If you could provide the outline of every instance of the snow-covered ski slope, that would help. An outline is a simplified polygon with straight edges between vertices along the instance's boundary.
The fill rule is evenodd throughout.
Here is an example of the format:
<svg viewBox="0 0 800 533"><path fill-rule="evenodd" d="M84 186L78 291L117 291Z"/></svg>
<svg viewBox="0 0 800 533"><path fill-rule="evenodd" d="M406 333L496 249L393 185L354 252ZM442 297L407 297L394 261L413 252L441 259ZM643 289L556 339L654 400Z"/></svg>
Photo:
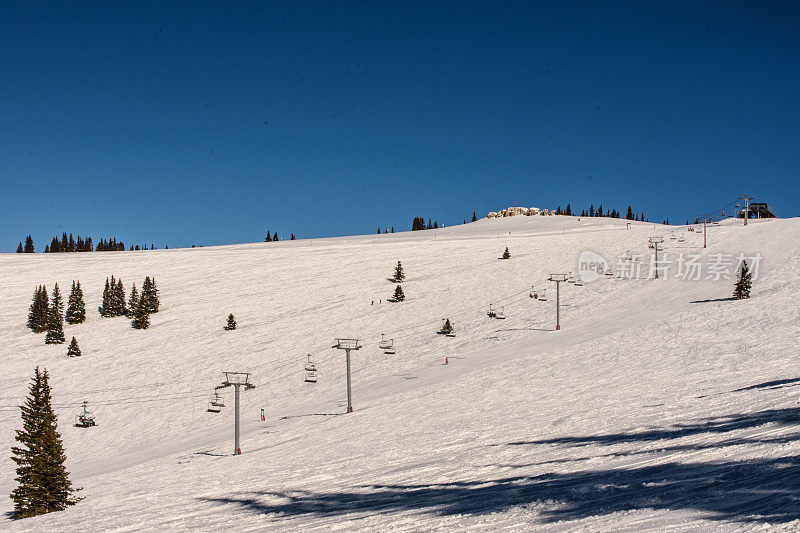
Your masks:
<svg viewBox="0 0 800 533"><path fill-rule="evenodd" d="M800 220L726 221L709 229L709 249L702 251L702 237L683 228L612 220L555 216L494 219L431 231L142 252L0 256L0 338L2 345L0 436L9 451L28 381L36 364L48 368L72 478L85 500L67 511L19 521L2 518L3 531L319 530L683 530L800 529L800 385L799 346ZM647 238L662 235L669 260L680 253L763 255L752 299L731 302L732 280L601 279L581 287L562 283L562 331L555 332L555 285L545 281L550 272L576 272L579 252L592 250L616 265L620 253L648 255ZM73 279L80 279L87 303L88 322L64 328L67 339L76 336L84 356L70 360L65 345L50 346L24 326L35 285L58 283L66 297ZM148 331L133 330L125 318L102 319L97 312L105 279L112 274L123 279L126 291L149 275L156 277L162 304ZM205 412L212 392L225 371L250 371L257 389L242 393L242 456L233 456L232 388L222 390L227 406L218 415ZM353 354L353 413L344 415L346 398L344 352L330 349L336 337L360 337L364 347ZM405 303L386 303L395 286L388 279L399 259L406 270ZM89 401L99 426L88 430L71 426L83 400ZM0 453L0 494L13 488L14 463ZM307 352L317 364L320 381L313 387L302 382ZM455 339L435 334L445 316L456 324ZM396 356L377 349L381 332L396 342ZM506 321L487 318L488 303L505 309ZM547 303L530 299L530 285L549 291ZM227 313L235 314L240 328L223 332ZM10 511L12 502L3 496L0 511ZM513 258L498 260L507 245Z"/></svg>

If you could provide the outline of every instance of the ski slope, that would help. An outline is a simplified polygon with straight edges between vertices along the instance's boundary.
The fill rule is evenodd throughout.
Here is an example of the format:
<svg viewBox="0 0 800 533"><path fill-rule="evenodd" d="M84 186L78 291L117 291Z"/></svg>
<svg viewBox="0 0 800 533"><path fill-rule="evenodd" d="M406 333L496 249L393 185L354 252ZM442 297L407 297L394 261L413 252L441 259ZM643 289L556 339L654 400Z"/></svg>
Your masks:
<svg viewBox="0 0 800 533"><path fill-rule="evenodd" d="M90 254L1 254L0 339L4 348L0 434L9 450L33 367L48 368L72 480L86 500L66 511L20 521L3 519L2 529L12 531L302 530L619 530L800 530L798 311L796 297L800 271L800 220L726 221L709 229L709 248L703 251L701 235L676 227L601 218L517 216L428 231L186 249ZM550 273L576 271L578 255L589 249L615 264L622 253L648 255L647 239L663 235L666 253L763 255L751 300L729 302L732 280L643 279L603 278L580 287L562 283L561 331L555 331L555 284L545 281ZM24 326L35 285L58 283L66 296L73 279L82 281L88 322L64 328L67 339L76 336L84 356L67 359L66 345L50 346ZM154 275L161 293L161 308L146 331L133 330L126 318L103 318L97 313L106 276L121 277L127 290ZM242 456L233 456L232 388L222 390L227 406L217 415L205 408L224 371L250 371L256 389L242 393ZM344 352L332 349L335 337L360 337L364 347L353 354L353 414L346 414ZM398 259L404 264L406 302L387 303L395 287L389 280ZM99 424L84 430L71 425L82 401L88 400ZM0 456L0 494L13 489L13 461ZM312 386L302 382L307 352L318 366L319 382ZM382 332L395 341L397 355L385 355L377 346ZM445 316L456 324L455 339L435 334ZM506 321L488 319L488 303L505 309ZM549 291L546 303L529 298L530 286ZM228 312L236 315L238 330L222 331ZM11 511L11 500L3 498L0 511ZM513 258L498 260L507 245Z"/></svg>

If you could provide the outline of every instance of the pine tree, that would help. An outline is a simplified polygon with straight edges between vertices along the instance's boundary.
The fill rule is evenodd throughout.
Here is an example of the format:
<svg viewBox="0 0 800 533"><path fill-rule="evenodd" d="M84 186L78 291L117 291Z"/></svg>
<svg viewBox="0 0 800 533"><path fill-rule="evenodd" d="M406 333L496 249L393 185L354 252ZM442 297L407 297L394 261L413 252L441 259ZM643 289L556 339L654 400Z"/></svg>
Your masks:
<svg viewBox="0 0 800 533"><path fill-rule="evenodd" d="M142 286L141 298L145 300L148 311L149 314L157 313L159 309L160 303L158 294L158 290L156 286L155 279L147 276Z"/></svg>
<svg viewBox="0 0 800 533"><path fill-rule="evenodd" d="M472 218L471 221L473 222L477 221L476 212L473 212Z"/></svg>
<svg viewBox="0 0 800 533"><path fill-rule="evenodd" d="M63 329L63 302L57 282L54 287L49 310L47 324L47 332L45 340L45 344L63 344L65 340Z"/></svg>
<svg viewBox="0 0 800 533"><path fill-rule="evenodd" d="M25 239L24 253L34 253L34 243L32 238L29 234Z"/></svg>
<svg viewBox="0 0 800 533"><path fill-rule="evenodd" d="M398 259L398 262L396 266L394 274L393 279L395 282L400 283L404 281L405 277L404 271L400 261Z"/></svg>
<svg viewBox="0 0 800 533"><path fill-rule="evenodd" d="M571 205L568 203L566 208L564 214L568 216L572 216Z"/></svg>
<svg viewBox="0 0 800 533"><path fill-rule="evenodd" d="M11 492L11 498L14 502L14 519L20 519L62 510L78 502L65 467L66 458L57 425L57 417L53 410L49 377L46 369L40 371L37 365L25 404L21 406L22 429L16 431L15 439L20 445L12 447L12 460L17 464L15 480L18 486Z"/></svg>
<svg viewBox="0 0 800 533"><path fill-rule="evenodd" d="M39 285L35 291L28 318L28 326L36 333L40 333L47 330L47 324L49 309L49 299L45 285Z"/></svg>
<svg viewBox="0 0 800 533"><path fill-rule="evenodd" d="M150 324L149 312L145 298L143 296L138 299L136 308L132 312L133 317L132 326L136 329L145 329L149 328Z"/></svg>
<svg viewBox="0 0 800 533"><path fill-rule="evenodd" d="M268 230L267 235L265 239L265 242L271 242L272 240L270 232Z"/></svg>
<svg viewBox="0 0 800 533"><path fill-rule="evenodd" d="M401 285L397 285L394 292L394 300L397 302L401 302L405 300L405 296Z"/></svg>
<svg viewBox="0 0 800 533"><path fill-rule="evenodd" d="M278 242L279 240L277 232L276 231L273 235L273 242Z"/></svg>
<svg viewBox="0 0 800 533"><path fill-rule="evenodd" d="M123 284L120 278L116 285L113 289L113 310L114 316L122 316L126 314L126 310L125 293Z"/></svg>
<svg viewBox="0 0 800 533"><path fill-rule="evenodd" d="M113 316L112 311L112 296L109 279L107 278L105 286L103 293L102 302L102 308L101 313L103 317L109 317Z"/></svg>
<svg viewBox="0 0 800 533"><path fill-rule="evenodd" d="M737 300L750 298L750 292L752 285L752 274L747 265L746 261L742 261L742 265L739 274L739 278L735 285L733 296L733 298Z"/></svg>
<svg viewBox="0 0 800 533"><path fill-rule="evenodd" d="M131 315L136 308L138 304L139 299L139 295L134 281L131 291L128 303L128 311Z"/></svg>
<svg viewBox="0 0 800 533"><path fill-rule="evenodd" d="M394 228L392 225L390 233L394 233L395 231L394 232Z"/></svg>
<svg viewBox="0 0 800 533"><path fill-rule="evenodd" d="M445 334L449 334L453 332L453 328L449 320L449 318L448 317L445 321L444 325L442 327L441 332Z"/></svg>
<svg viewBox="0 0 800 533"><path fill-rule="evenodd" d="M504 253L503 251L502 259L509 259L511 256L508 247L506 247Z"/></svg>
<svg viewBox="0 0 800 533"><path fill-rule="evenodd" d="M16 253L24 253L23 246L22 247L22 242L19 242L18 247L16 250Z"/></svg>
<svg viewBox="0 0 800 533"><path fill-rule="evenodd" d="M237 325L233 314L229 314L227 318L227 325L223 328L226 330L235 330Z"/></svg>
<svg viewBox="0 0 800 533"><path fill-rule="evenodd" d="M77 283L73 280L72 288L68 300L68 304L65 319L68 324L79 324L84 322L86 314L82 291L79 280Z"/></svg>
<svg viewBox="0 0 800 533"><path fill-rule="evenodd" d="M72 357L78 357L82 355L75 337L73 336L71 341L68 347L67 356Z"/></svg>

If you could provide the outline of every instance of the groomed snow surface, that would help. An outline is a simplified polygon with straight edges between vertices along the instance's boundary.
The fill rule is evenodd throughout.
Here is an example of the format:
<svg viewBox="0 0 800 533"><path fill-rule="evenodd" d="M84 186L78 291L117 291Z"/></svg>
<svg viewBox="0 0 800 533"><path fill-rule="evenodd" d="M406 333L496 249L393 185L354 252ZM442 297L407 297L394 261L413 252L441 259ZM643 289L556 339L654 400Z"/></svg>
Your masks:
<svg viewBox="0 0 800 533"><path fill-rule="evenodd" d="M85 500L63 512L17 521L0 517L5 531L329 531L612 530L617 531L800 530L800 368L798 364L800 220L728 221L709 228L709 249L702 250L702 237L684 228L611 220L558 216L485 219L467 225L420 232L187 249L93 254L1 255L0 339L3 347L0 419L0 493L9 494L15 483L10 451L28 383L36 364L48 368L72 480ZM680 253L763 255L751 300L730 301L733 280L644 279L605 278L581 287L562 283L562 331L555 331L555 285L545 280L551 272L576 272L579 253L590 249L616 265L621 254L648 255L647 239L664 235L668 260ZM35 285L59 285L66 298L73 280L81 280L89 318L85 324L65 327L66 340L76 336L84 356L66 358L67 345L50 346L24 326ZM161 308L146 331L133 330L126 318L101 318L98 311L105 279L114 274L127 289L153 275L161 292ZM227 405L218 415L205 410L223 371L249 371L257 388L242 393L242 456L233 456L233 389L221 391ZM336 337L360 337L364 348L352 354L354 412L346 415L345 353L331 348ZM404 264L406 302L388 303L395 285L388 280L398 259ZM72 426L82 400L89 400L99 425L89 430ZM311 353L320 373L316 386L303 383L304 354ZM394 340L398 353L389 356L377 348L381 333ZM435 334L445 316L456 324L455 339ZM529 298L530 286L549 291L547 303ZM486 317L489 302L507 313L504 321ZM238 330L222 331L228 312L237 316ZM1 498L0 513L12 510L11 499ZM498 260L507 245L513 257Z"/></svg>

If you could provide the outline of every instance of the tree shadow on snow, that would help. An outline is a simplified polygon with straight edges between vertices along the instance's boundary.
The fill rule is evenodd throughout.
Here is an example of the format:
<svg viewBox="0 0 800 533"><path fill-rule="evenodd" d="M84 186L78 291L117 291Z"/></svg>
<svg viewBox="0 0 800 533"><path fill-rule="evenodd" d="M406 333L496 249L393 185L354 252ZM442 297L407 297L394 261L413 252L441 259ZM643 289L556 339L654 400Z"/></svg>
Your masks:
<svg viewBox="0 0 800 533"><path fill-rule="evenodd" d="M724 298L708 299L702 300L698 300L692 301L689 303L704 303L721 302L734 301L734 298L730 297L729 297Z"/></svg>
<svg viewBox="0 0 800 533"><path fill-rule="evenodd" d="M354 490L326 492L283 492L257 491L224 497L200 499L208 502L235 505L248 512L286 517L308 516L327 517L355 513L397 512L414 511L446 516L467 514L478 515L505 511L513 507L535 505L537 520L542 523L579 519L618 512L641 510L694 510L702 512L705 518L746 522L786 523L800 518L800 498L797 494L797 481L800 476L800 455L785 458L743 461L692 463L672 463L634 468L510 477L439 484L401 485L375 485L359 487Z"/></svg>
<svg viewBox="0 0 800 533"><path fill-rule="evenodd" d="M787 379L775 380L766 382L737 389L732 392L738 392L762 389L777 389L787 387L791 387L800 385L800 378Z"/></svg>
<svg viewBox="0 0 800 533"><path fill-rule="evenodd" d="M525 441L510 442L509 445L562 444L577 446L593 444L609 445L623 443L647 442L668 439L676 439L704 433L722 433L761 426L769 423L788 425L800 425L800 408L784 408L774 409L745 414L735 414L721 417L703 418L701 422L689 424L679 424L665 428L655 428L643 431L581 436L571 436Z"/></svg>

